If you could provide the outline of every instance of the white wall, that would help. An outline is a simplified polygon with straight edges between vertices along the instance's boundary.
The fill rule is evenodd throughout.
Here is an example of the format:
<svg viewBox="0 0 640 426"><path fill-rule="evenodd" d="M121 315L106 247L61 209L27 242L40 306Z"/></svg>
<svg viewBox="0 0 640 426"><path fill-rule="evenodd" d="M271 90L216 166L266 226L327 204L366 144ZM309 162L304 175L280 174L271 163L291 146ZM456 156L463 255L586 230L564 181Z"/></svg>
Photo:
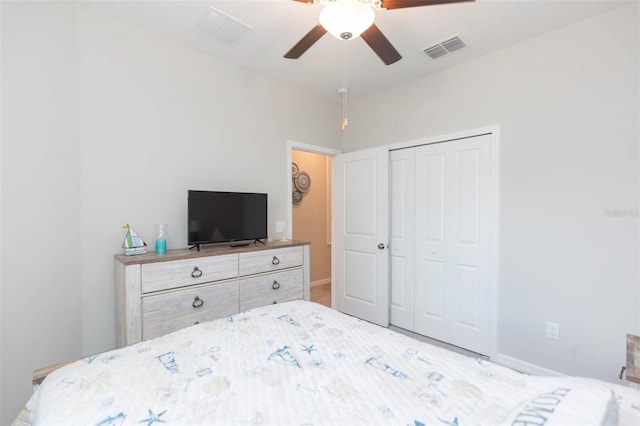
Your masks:
<svg viewBox="0 0 640 426"><path fill-rule="evenodd" d="M523 361L545 369L615 381L625 358L625 332L639 333L638 227L639 127L638 4L634 4L485 56L481 58L350 105L350 126L343 143L344 152L498 124L501 128L501 186L498 350L502 361ZM545 338L545 321L560 323L560 341ZM607 210L633 210L625 217L606 216Z"/></svg>
<svg viewBox="0 0 640 426"><path fill-rule="evenodd" d="M169 249L186 247L186 189L212 189L269 192L269 230L273 233L274 221L286 219L287 139L338 149L341 136L334 123L340 120L340 106L222 62L204 54L92 11L87 5L68 3L2 3L2 230L2 415L0 425L11 421L30 394L32 369L112 348L115 344L115 304L113 254L118 253L126 231L120 227L128 222L153 246L154 223L169 223Z"/></svg>
<svg viewBox="0 0 640 426"><path fill-rule="evenodd" d="M149 242L153 241L154 223L169 223L169 249L186 247L186 189L209 189L269 192L269 226L272 234L275 229L275 220L286 220L286 139L295 139L318 145L337 147L340 141L339 131L326 124L335 119L339 107L205 55L106 17L86 11L79 25L78 42L80 78L80 141L82 148L83 241L86 246L102 251L100 256L87 252L84 256L83 282L88 283L97 275L106 277L103 285L84 287L83 304L88 309L83 315L83 352L88 353L105 349L104 333L114 334L112 323L103 324L102 318L114 318L114 305L101 301L113 299L113 262L110 256L119 249L124 233L120 225L130 223Z"/></svg>
<svg viewBox="0 0 640 426"><path fill-rule="evenodd" d="M51 363L80 356L81 343L81 265L78 261L82 251L81 238L80 159L76 127L77 93L75 82L73 25L74 11L70 4L61 5L43 4L8 4L2 3L2 234L1 304L2 308L1 352L2 388L2 424L7 424L30 391L31 370Z"/></svg>

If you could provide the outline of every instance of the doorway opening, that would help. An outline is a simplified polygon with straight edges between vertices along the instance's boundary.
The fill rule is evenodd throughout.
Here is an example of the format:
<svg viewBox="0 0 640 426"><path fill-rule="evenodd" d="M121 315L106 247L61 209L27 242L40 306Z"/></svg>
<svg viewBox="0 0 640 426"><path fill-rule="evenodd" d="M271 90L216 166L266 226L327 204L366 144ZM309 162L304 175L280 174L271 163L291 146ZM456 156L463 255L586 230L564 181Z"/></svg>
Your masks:
<svg viewBox="0 0 640 426"><path fill-rule="evenodd" d="M310 300L331 307L332 279L332 241L331 196L332 157L340 152L331 149L290 142L289 144L291 197L289 201L289 234L292 239L311 242L310 257Z"/></svg>
<svg viewBox="0 0 640 426"><path fill-rule="evenodd" d="M310 274L311 300L331 307L331 157L327 155L297 150L292 150L292 239L311 242L310 258L311 264Z"/></svg>

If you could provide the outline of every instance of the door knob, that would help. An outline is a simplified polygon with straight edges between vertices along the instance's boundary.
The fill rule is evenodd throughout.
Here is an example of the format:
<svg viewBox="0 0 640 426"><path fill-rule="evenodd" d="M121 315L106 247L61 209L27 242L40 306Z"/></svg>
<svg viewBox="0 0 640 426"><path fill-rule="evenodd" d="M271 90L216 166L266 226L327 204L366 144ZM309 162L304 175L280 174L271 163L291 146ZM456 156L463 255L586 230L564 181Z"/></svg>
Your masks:
<svg viewBox="0 0 640 426"><path fill-rule="evenodd" d="M382 250L386 248L386 245L383 243L378 244L378 249Z"/></svg>

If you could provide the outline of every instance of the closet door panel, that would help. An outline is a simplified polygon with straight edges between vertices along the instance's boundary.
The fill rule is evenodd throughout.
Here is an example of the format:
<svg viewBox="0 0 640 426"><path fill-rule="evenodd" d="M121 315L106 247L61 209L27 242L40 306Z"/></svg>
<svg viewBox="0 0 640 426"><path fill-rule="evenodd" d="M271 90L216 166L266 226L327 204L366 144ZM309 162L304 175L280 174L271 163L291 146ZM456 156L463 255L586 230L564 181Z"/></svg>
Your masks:
<svg viewBox="0 0 640 426"><path fill-rule="evenodd" d="M447 192L445 175L446 173L446 158L444 154L426 154L423 149L418 150L417 163L419 172L418 177L418 192L417 207L423 217L418 218L422 239L431 243L435 242L439 243L443 243L445 239L445 193Z"/></svg>
<svg viewBox="0 0 640 426"><path fill-rule="evenodd" d="M462 150L456 153L456 186L457 204L455 212L456 216L456 231L455 235L457 244L477 247L478 243L479 209L479 189L480 157L479 149Z"/></svg>
<svg viewBox="0 0 640 426"><path fill-rule="evenodd" d="M476 137L416 147L415 254L416 258L415 281L415 331L419 333L487 355L490 349L490 319L491 311L490 288L491 176L491 136L486 135Z"/></svg>
<svg viewBox="0 0 640 426"><path fill-rule="evenodd" d="M414 223L415 201L415 147L396 151L390 153L390 247L390 272L391 280L390 323L399 327L410 330L414 330Z"/></svg>
<svg viewBox="0 0 640 426"><path fill-rule="evenodd" d="M422 287L425 291L424 304L421 314L435 320L445 320L444 290L445 280L445 265L443 262L429 261L424 261L424 275L426 279Z"/></svg>
<svg viewBox="0 0 640 426"><path fill-rule="evenodd" d="M456 264L456 280L458 283L458 294L456 298L457 306L457 325L475 328L479 328L479 318L478 301L480 288L479 287L479 270L476 266Z"/></svg>
<svg viewBox="0 0 640 426"><path fill-rule="evenodd" d="M454 276L447 299L451 301L451 330L450 343L487 355L490 350L491 289L490 285L491 249L491 136L485 135L454 142L450 144L453 171L452 175L453 185L451 213L453 239L450 254Z"/></svg>
<svg viewBox="0 0 640 426"><path fill-rule="evenodd" d="M429 146L416 148L415 246L415 312L414 319L416 332L441 340L449 340L449 316L446 304L447 284L447 229L448 221L446 211L447 195L449 183L446 178L448 165L446 155L442 152L436 152Z"/></svg>

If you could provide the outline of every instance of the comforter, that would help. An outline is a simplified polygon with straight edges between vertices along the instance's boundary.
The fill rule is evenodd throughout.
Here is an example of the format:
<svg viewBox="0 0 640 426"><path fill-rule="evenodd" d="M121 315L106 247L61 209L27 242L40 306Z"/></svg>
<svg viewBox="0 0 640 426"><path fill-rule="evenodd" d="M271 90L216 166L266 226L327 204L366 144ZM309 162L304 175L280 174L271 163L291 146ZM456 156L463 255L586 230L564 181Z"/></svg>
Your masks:
<svg viewBox="0 0 640 426"><path fill-rule="evenodd" d="M132 424L213 425L495 425L561 425L640 424L640 391L591 379L571 377L538 377L522 374L483 359L464 356L408 337L311 302L294 301L259 308L221 319L197 325L154 339L80 360L50 374L27 403L28 423L35 425L117 425Z"/></svg>

